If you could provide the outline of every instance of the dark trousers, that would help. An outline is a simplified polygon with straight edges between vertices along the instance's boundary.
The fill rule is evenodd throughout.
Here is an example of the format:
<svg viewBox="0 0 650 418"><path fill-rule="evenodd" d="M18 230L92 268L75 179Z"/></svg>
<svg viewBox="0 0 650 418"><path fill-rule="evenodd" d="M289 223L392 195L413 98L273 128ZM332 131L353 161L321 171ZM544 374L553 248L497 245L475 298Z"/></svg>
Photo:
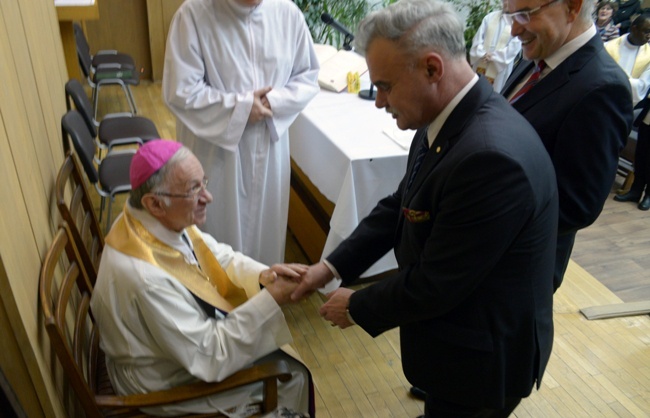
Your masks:
<svg viewBox="0 0 650 418"><path fill-rule="evenodd" d="M650 190L645 187L650 183L650 126L647 125L641 122L638 131L638 137L635 151L634 172L634 181L630 189L637 192L643 192L644 188L648 194Z"/></svg>
<svg viewBox="0 0 650 418"><path fill-rule="evenodd" d="M576 236L575 232L558 236L557 241L556 256L554 274L554 291L556 291L560 286L562 282L569 263Z"/></svg>
<svg viewBox="0 0 650 418"><path fill-rule="evenodd" d="M425 401L425 418L508 418L520 402L522 398L506 398L504 408L499 409L485 408L474 408L456 404L434 398L428 395Z"/></svg>

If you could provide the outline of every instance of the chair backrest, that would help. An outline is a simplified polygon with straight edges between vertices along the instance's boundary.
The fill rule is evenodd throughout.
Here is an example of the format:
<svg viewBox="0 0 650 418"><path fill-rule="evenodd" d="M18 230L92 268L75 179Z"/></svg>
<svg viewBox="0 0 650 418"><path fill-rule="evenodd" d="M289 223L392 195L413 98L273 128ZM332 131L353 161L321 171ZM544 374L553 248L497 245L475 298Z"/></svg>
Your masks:
<svg viewBox="0 0 650 418"><path fill-rule="evenodd" d="M47 333L53 350L61 364L67 380L75 392L87 416L102 416L93 396L97 386L97 361L101 353L99 346L99 335L95 328L95 323L89 308L92 286L85 270L82 265L68 226L65 222L57 232L43 262L40 276L39 289L40 301Z"/></svg>
<svg viewBox="0 0 650 418"><path fill-rule="evenodd" d="M58 209L63 219L67 223L83 264L93 285L98 269L104 246L104 237L97 217L78 161L72 153L68 153L65 158L57 176L55 187L55 192Z"/></svg>
<svg viewBox="0 0 650 418"><path fill-rule="evenodd" d="M82 28L77 22L73 24L74 31L75 41L78 58L80 66L85 77L89 78L91 74L92 62L92 55L90 51L90 48Z"/></svg>
<svg viewBox="0 0 650 418"><path fill-rule="evenodd" d="M99 175L94 163L94 159L96 152L96 144L82 116L78 111L73 109L68 111L62 118L61 122L62 130L62 136L65 153L70 152L69 142L72 142L75 151L90 182L94 184L99 181Z"/></svg>
<svg viewBox="0 0 650 418"><path fill-rule="evenodd" d="M94 111L91 102L86 93L82 85L78 80L73 78L66 82L65 86L67 110L71 110L70 100L74 104L74 108L79 111L87 125L90 132L93 137L97 137L97 131L93 119Z"/></svg>

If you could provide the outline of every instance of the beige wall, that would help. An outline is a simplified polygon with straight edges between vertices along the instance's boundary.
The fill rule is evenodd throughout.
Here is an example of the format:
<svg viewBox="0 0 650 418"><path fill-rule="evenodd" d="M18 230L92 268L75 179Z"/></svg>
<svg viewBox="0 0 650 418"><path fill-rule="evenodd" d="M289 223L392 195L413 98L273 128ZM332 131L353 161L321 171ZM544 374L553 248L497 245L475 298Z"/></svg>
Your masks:
<svg viewBox="0 0 650 418"><path fill-rule="evenodd" d="M67 78L59 29L53 0L1 0L0 5L0 124L0 296L0 367L29 417L51 417L66 416L51 376L52 363L38 305L37 290L40 265L52 237L54 227L58 222L52 194L56 174L63 158L60 135L60 119L65 110L64 83Z"/></svg>

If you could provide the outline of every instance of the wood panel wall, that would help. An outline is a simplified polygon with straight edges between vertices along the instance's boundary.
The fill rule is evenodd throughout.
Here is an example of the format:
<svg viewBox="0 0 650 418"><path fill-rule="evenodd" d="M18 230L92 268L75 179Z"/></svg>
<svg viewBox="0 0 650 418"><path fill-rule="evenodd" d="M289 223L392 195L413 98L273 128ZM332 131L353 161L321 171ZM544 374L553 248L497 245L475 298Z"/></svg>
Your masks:
<svg viewBox="0 0 650 418"><path fill-rule="evenodd" d="M0 366L28 417L62 417L67 415L60 400L61 389L53 385L52 372L56 367L48 348L49 342L42 326L41 314L38 308L38 277L42 259L48 247L58 220L53 199L54 181L63 157L60 135L60 119L65 110L64 83L67 77L59 28L53 1L31 0L1 0L0 5L0 77L2 84L0 91L0 194L0 293Z"/></svg>
<svg viewBox="0 0 650 418"><path fill-rule="evenodd" d="M112 49L129 54L134 58L137 67L141 72L141 79L151 79L152 75L151 53L149 45L149 27L147 15L147 0L98 0L100 20L86 21L84 26L89 45L93 54L98 50L107 49ZM164 0L167 2L172 0Z"/></svg>
<svg viewBox="0 0 650 418"><path fill-rule="evenodd" d="M152 73L152 81L161 81L163 72L165 48L169 27L173 16L184 0L147 0L147 7L149 26L149 35L151 55Z"/></svg>

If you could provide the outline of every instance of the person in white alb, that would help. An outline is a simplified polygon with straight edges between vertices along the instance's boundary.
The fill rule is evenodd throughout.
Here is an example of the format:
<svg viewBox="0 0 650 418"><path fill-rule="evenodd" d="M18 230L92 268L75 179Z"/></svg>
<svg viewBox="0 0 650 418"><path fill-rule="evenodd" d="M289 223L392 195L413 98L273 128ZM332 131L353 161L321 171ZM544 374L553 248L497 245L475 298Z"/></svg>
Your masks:
<svg viewBox="0 0 650 418"><path fill-rule="evenodd" d="M631 85L633 102L635 105L646 96L650 87L650 46L647 41L650 41L650 17L647 15L640 15L632 22L629 33L606 43L605 48L612 57L627 74Z"/></svg>
<svg viewBox="0 0 650 418"><path fill-rule="evenodd" d="M177 140L189 147L202 163L209 181L209 190L216 198L210 210L209 220L202 228L220 241L230 244L233 248L267 264L281 262L284 258L290 184L290 162L288 129L299 113L319 91L317 79L319 67L310 33L302 13L291 0L187 0L180 6L171 23L167 42L162 87L164 101L177 118Z"/></svg>
<svg viewBox="0 0 650 418"><path fill-rule="evenodd" d="M472 45L469 53L470 63L476 72L484 75L493 86L495 91L500 92L505 82L512 70L514 61L521 48L521 41L517 38L510 35L511 27L502 17L502 10L496 10L486 15L481 24L472 41Z"/></svg>
<svg viewBox="0 0 650 418"><path fill-rule="evenodd" d="M133 159L130 172L133 191L121 215L116 220L107 237L91 302L91 308L100 332L100 345L105 354L109 377L118 394L138 394L167 389L196 381L219 381L257 362L280 358L286 360L293 375L291 380L278 386L279 411L291 410L303 415L312 412L311 383L309 372L303 364L287 353L294 353L287 345L292 339L280 306L290 301L289 294L296 286L295 281L306 268L300 265L277 264L270 268L238 252L197 229L206 219L206 207L212 200L201 164L189 149L174 141L154 140L139 148ZM222 412L236 418L248 416L248 406L261 398L262 383L246 386L220 394L163 407L147 408L146 413L163 416L196 413Z"/></svg>

